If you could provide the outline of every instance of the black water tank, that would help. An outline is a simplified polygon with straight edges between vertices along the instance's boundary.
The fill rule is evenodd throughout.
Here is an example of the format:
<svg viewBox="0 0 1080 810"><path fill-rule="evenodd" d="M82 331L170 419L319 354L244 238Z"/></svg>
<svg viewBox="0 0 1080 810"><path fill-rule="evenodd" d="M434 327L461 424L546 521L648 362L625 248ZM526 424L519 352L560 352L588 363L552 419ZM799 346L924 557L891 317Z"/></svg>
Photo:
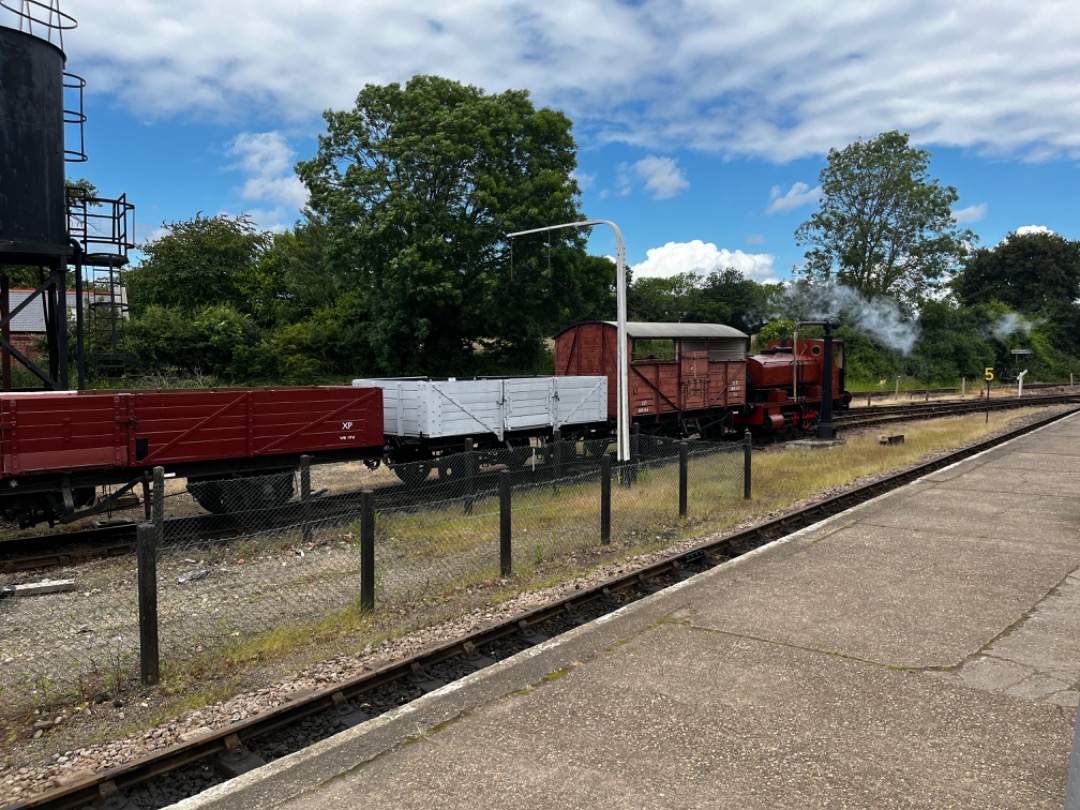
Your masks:
<svg viewBox="0 0 1080 810"><path fill-rule="evenodd" d="M4 254L53 255L66 253L68 241L65 207L63 76L66 57L58 47L38 37L0 25L0 263L4 262Z"/></svg>

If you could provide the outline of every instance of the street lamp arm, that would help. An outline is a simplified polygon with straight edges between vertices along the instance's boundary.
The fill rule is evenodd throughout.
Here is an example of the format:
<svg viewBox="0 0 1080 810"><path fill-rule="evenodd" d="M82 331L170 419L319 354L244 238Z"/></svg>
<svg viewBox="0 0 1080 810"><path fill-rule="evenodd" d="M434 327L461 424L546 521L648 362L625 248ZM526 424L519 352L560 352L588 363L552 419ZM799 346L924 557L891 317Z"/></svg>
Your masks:
<svg viewBox="0 0 1080 810"><path fill-rule="evenodd" d="M616 265L617 273L617 353L618 363L617 386L617 455L619 462L629 461L628 357L627 348L625 270L625 247L621 231L613 222L605 220L587 220L579 222L566 223L514 232L506 234L507 238L529 235L567 228L579 228L597 225L606 225L612 228L615 234L617 247Z"/></svg>

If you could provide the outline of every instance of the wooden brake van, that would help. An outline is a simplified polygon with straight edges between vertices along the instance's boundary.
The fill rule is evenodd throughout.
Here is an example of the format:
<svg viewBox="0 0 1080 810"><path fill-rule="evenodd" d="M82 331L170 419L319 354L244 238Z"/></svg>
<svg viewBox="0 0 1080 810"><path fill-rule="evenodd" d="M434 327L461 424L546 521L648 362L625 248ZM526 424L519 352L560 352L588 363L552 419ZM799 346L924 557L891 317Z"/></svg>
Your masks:
<svg viewBox="0 0 1080 810"><path fill-rule="evenodd" d="M629 380L628 389L629 412L632 424L639 426L642 432L674 436L698 434L705 438L717 438L730 427L732 415L743 410L746 402L745 379L750 336L734 328L717 324L631 322L626 324ZM617 323L612 321L590 321L567 327L555 336L555 373L560 376L603 375L608 377L608 415L614 421L617 413Z"/></svg>

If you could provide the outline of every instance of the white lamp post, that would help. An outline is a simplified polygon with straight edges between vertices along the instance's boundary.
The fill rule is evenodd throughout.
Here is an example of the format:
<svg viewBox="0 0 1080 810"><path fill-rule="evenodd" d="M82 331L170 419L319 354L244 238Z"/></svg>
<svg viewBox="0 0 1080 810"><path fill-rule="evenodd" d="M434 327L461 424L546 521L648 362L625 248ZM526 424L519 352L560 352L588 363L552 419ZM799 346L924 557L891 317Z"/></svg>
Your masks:
<svg viewBox="0 0 1080 810"><path fill-rule="evenodd" d="M625 248L621 232L613 222L602 220L587 220L587 221L568 223L521 231L507 234L508 238L550 231L559 229L589 227L596 225L606 225L611 227L615 234L617 246L617 336L618 341L617 358L618 367L617 380L617 457L619 462L629 461L628 363L626 342Z"/></svg>

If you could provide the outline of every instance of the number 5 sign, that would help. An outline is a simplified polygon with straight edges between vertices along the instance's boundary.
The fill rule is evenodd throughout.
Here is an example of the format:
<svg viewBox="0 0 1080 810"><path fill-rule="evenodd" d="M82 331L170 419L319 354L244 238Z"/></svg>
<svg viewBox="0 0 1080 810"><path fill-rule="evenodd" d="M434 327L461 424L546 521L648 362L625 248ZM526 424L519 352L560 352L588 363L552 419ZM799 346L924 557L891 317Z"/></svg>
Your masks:
<svg viewBox="0 0 1080 810"><path fill-rule="evenodd" d="M986 367L984 371L984 378L988 383L995 378L994 371L993 367Z"/></svg>

